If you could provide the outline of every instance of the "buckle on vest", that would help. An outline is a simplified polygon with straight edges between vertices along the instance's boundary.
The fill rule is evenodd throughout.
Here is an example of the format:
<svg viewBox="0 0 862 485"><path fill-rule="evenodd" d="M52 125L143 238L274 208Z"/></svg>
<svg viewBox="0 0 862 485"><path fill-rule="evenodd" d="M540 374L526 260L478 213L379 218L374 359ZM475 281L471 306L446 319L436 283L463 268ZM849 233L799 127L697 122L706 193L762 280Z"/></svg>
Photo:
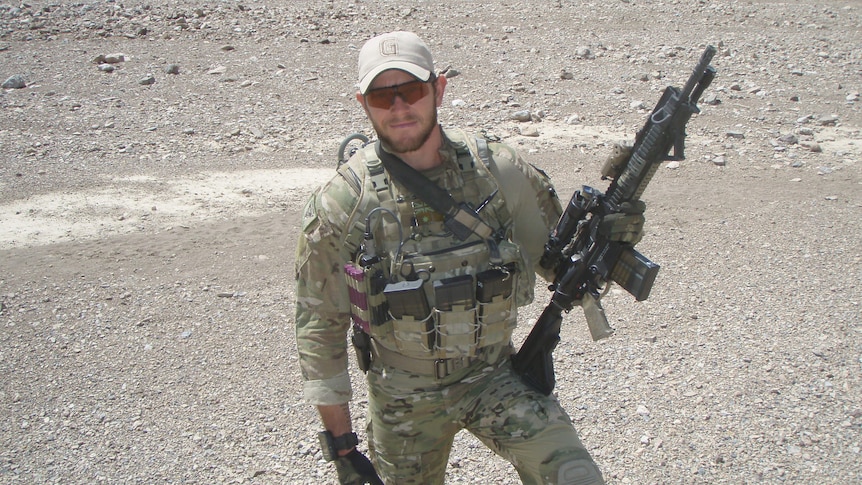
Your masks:
<svg viewBox="0 0 862 485"><path fill-rule="evenodd" d="M438 381L444 378L448 375L446 361L448 359L438 359L434 361L435 377Z"/></svg>
<svg viewBox="0 0 862 485"><path fill-rule="evenodd" d="M434 375L437 380L441 380L447 377L457 371L467 367L477 360L475 359L464 357L465 358L460 358L438 359L434 361Z"/></svg>

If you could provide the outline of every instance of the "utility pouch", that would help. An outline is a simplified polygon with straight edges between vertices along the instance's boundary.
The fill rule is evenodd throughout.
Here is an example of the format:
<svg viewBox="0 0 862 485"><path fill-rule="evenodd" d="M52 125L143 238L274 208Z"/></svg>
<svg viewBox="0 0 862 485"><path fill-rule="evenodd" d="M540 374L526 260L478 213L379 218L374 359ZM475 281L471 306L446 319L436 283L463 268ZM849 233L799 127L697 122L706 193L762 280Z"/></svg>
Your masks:
<svg viewBox="0 0 862 485"><path fill-rule="evenodd" d="M473 277L469 275L460 275L439 280L434 282L435 307L435 317L437 321L438 355L449 356L474 356L477 350L477 341L478 327L475 304L475 287Z"/></svg>
<svg viewBox="0 0 862 485"><path fill-rule="evenodd" d="M395 336L401 352L429 352L435 347L435 332L431 309L423 288L424 280L418 279L386 284L383 293L388 304L389 313L393 319L392 323Z"/></svg>
<svg viewBox="0 0 862 485"><path fill-rule="evenodd" d="M511 338L511 334L516 325L516 319L513 313L515 284L518 279L513 267L511 271L497 268L493 268L481 272L477 275L476 296L478 302L478 319L481 331L478 337L478 344L480 348L506 341Z"/></svg>

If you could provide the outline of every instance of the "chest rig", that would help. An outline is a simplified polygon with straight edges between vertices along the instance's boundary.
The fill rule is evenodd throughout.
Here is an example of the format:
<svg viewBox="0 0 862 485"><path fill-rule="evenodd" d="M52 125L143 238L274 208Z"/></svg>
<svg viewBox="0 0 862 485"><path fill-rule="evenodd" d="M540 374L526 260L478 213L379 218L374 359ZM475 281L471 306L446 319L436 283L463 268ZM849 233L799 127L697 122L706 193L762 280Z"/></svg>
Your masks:
<svg viewBox="0 0 862 485"><path fill-rule="evenodd" d="M469 138L460 131L446 131L445 136L451 149L444 151L444 165L423 174L450 194L454 200L474 209L491 233L476 232L459 239L447 228L443 215L389 176L372 145L363 149L361 155L339 169L346 180L359 190L360 196L343 235L344 244L355 257L345 268L345 276L350 287L352 320L359 339L369 338L375 359L406 364L404 357L437 363L462 359L492 360L509 341L516 322L516 297L519 272L524 270L524 262L517 245L511 242L511 214L490 168L491 159L485 140Z"/></svg>

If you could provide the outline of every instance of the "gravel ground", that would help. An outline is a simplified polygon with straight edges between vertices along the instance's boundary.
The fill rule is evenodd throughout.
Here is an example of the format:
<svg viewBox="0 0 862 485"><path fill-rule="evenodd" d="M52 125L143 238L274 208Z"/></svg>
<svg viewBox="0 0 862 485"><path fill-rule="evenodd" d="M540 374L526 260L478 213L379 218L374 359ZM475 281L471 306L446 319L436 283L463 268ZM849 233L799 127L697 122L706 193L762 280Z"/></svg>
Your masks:
<svg viewBox="0 0 862 485"><path fill-rule="evenodd" d="M648 232L638 249L663 267L649 300L637 304L621 290L611 290L604 303L617 333L594 344L579 313L568 316L556 357L559 396L611 484L716 483L862 483L862 251L862 152L860 3L853 1L616 0L607 2L340 1L171 3L157 0L138 5L101 1L0 4L0 285L0 483L335 483L334 469L321 459L315 436L319 426L315 410L302 402L293 333L293 259L299 210L312 187L333 174L336 146L347 133L371 130L353 97L357 48L374 33L397 29L415 30L427 40L451 79L440 121L505 137L552 176L563 198L585 183L604 189L597 172L613 141L632 138L666 85L681 85L707 44L718 46L717 78L690 124L686 161L662 166L646 192ZM456 438L447 483L518 483L514 470L465 433ZM540 287L515 338L522 339L550 296ZM356 427L362 429L365 405L361 374L354 374Z"/></svg>

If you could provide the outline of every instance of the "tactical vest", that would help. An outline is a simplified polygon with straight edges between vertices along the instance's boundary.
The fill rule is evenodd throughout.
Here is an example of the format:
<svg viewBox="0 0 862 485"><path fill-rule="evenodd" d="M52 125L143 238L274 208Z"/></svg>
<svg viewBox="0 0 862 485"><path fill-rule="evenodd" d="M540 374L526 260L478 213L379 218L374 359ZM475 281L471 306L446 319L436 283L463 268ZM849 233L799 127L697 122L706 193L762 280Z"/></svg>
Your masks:
<svg viewBox="0 0 862 485"><path fill-rule="evenodd" d="M373 338L376 345L408 357L420 359L447 359L479 356L508 344L516 323L518 303L528 302L532 295L532 278L517 245L511 242L511 213L491 171L489 150L484 139L469 138L463 132L446 130L444 134L457 152L457 170L447 165L429 176L459 202L466 202L476 209L483 221L494 229L495 235L491 242L474 235L460 242L444 228L442 215L389 179L372 145L364 148L350 161L339 168L339 172L359 195L342 237L343 244L355 256L345 272L351 295L352 320Z"/></svg>

